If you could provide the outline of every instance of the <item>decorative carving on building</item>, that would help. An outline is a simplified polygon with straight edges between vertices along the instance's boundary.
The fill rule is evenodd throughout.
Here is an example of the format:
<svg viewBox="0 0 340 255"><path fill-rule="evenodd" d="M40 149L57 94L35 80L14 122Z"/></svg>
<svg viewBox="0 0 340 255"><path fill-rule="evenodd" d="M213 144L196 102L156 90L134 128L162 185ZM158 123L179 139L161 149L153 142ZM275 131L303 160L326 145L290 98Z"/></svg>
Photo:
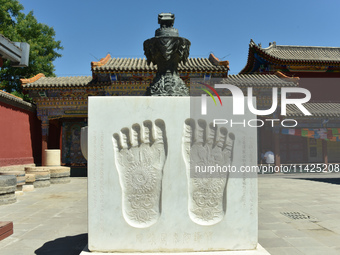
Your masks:
<svg viewBox="0 0 340 255"><path fill-rule="evenodd" d="M68 164L72 164L83 165L87 163L87 161L84 157L81 151L81 143L80 145L81 139L80 135L81 133L81 128L87 125L88 124L83 121L79 121L75 122L71 121L64 121L62 125L62 162Z"/></svg>
<svg viewBox="0 0 340 255"><path fill-rule="evenodd" d="M115 160L116 166L122 191L122 208L124 218L129 225L138 228L146 228L156 223L161 213L161 191L163 171L164 164L167 156L167 141L164 120L157 119L154 123L148 120L143 122L142 129L139 124L134 124L131 129L123 128L118 136L116 132L113 137Z"/></svg>
<svg viewBox="0 0 340 255"><path fill-rule="evenodd" d="M188 207L189 216L192 221L200 225L214 225L222 220L226 211L226 187L228 179L228 172L218 172L211 174L208 170L210 166L216 167L217 165L221 167L231 165L232 161L232 154L235 138L233 134L228 132L226 128L218 128L213 127L212 122L208 127L204 120L195 121L192 119L187 119L184 126L182 150L183 156L186 166L189 196Z"/></svg>
<svg viewBox="0 0 340 255"><path fill-rule="evenodd" d="M152 62L158 69L156 76L150 85L147 90L146 95L150 96L188 96L190 92L178 73L178 64L181 62L186 63L189 55L190 41L184 38L179 37L177 29L173 28L174 20L174 14L168 13L161 13L158 17L158 23L160 24L160 28L156 30L155 37L144 41L144 50L148 65Z"/></svg>

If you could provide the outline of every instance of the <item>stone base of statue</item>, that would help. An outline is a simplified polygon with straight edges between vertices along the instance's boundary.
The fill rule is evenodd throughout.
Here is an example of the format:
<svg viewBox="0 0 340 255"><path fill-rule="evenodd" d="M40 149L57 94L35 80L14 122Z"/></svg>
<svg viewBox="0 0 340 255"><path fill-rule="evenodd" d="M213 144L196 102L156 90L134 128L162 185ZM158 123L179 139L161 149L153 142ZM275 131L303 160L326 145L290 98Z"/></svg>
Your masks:
<svg viewBox="0 0 340 255"><path fill-rule="evenodd" d="M262 246L258 244L256 249L252 250L232 251L224 251L204 252L183 252L185 253L180 252L176 253L164 252L144 253L140 253L138 254L149 255L175 255L173 254L180 255L270 255ZM91 252L89 251L87 245L82 252L81 251L80 255L128 255L135 255L139 253L115 253L117 252L111 253L95 252Z"/></svg>
<svg viewBox="0 0 340 255"><path fill-rule="evenodd" d="M165 253L216 252L216 254L266 254L258 244L257 185L257 172L240 172L243 166L257 166L257 128L241 125L251 119L257 118L246 109L245 115L235 116L231 115L232 98L222 97L223 108L219 108L209 99L207 103L208 115L201 115L201 97L89 97L88 157L88 229L89 239L88 248L93 254L110 253ZM213 126L214 119L221 119L221 111L228 124ZM235 125L230 125L231 118Z"/></svg>
<svg viewBox="0 0 340 255"><path fill-rule="evenodd" d="M164 75L159 75L159 74L155 77L153 81L147 89L146 94L146 96L189 96L189 90L185 83L183 81L178 75L179 74L173 74L169 73Z"/></svg>

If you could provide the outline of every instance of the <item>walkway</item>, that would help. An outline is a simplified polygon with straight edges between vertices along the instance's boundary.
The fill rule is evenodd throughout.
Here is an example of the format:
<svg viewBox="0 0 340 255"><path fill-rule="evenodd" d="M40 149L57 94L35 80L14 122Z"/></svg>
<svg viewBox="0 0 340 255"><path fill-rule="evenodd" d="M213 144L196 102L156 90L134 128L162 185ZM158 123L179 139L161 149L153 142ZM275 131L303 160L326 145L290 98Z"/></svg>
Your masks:
<svg viewBox="0 0 340 255"><path fill-rule="evenodd" d="M321 174L317 175L305 174L286 175L282 174L259 175L259 243L273 255L289 254L326 255L340 254L340 174ZM71 178L71 183L65 184L53 185L47 188L41 188L18 197L17 203L0 207L0 221L14 221L14 234L0 242L0 255L7 255L78 255L87 242L87 178Z"/></svg>

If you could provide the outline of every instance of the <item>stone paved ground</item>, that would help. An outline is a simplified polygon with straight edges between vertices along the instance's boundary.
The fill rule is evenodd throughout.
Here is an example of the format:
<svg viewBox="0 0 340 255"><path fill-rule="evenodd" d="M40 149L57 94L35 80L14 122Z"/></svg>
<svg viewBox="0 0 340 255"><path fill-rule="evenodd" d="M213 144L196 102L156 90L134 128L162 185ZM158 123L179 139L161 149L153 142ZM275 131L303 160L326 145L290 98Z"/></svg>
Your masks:
<svg viewBox="0 0 340 255"><path fill-rule="evenodd" d="M79 254L87 242L87 178L71 178L71 182L67 184L54 184L49 187L36 189L30 192L25 192L23 196L18 196L17 202L13 204L0 206L0 221L13 221L14 227L14 234L0 242L0 255L29 255L33 254L44 255L68 255Z"/></svg>
<svg viewBox="0 0 340 255"><path fill-rule="evenodd" d="M318 175L304 174L290 175L289 179L287 174L278 176L273 175L260 176L259 181L259 243L268 251L273 255L290 254L326 255L340 254L340 174L326 174ZM309 216L309 219L292 219L282 214L285 212L295 212Z"/></svg>
<svg viewBox="0 0 340 255"><path fill-rule="evenodd" d="M331 174L313 175L309 174L289 175L276 174L274 175L261 175L259 179L259 243L273 255L290 254L325 255L340 254L340 175ZM18 197L18 202L10 205L0 206L0 221L14 221L14 234L0 242L0 255L29 255L33 254L44 255L68 255L79 254L87 242L87 178L71 178L71 184L57 184L47 188L41 188ZM309 219L295 220L281 214L285 212L295 212L309 216Z"/></svg>

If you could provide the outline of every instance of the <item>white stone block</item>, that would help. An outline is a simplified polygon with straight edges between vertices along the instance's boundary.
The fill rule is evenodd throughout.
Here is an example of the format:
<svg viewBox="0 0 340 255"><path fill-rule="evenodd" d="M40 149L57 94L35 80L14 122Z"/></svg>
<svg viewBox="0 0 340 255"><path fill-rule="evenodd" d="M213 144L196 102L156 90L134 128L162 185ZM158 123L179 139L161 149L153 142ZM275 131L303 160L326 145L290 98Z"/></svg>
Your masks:
<svg viewBox="0 0 340 255"><path fill-rule="evenodd" d="M230 251L216 251L212 253L213 252L187 252L183 253L181 252L175 253L161 252L163 253L158 252L150 253L143 253L143 255L270 255L270 253L263 248L259 243L256 248L256 249L252 250L248 250ZM134 255L137 253L118 253L114 252L112 253L92 252L89 251L87 245L82 252L81 251L80 255Z"/></svg>
<svg viewBox="0 0 340 255"><path fill-rule="evenodd" d="M15 191L15 195L18 196L20 196L24 194L25 193L21 190L22 191Z"/></svg>
<svg viewBox="0 0 340 255"><path fill-rule="evenodd" d="M22 191L26 192L29 191L34 191L34 185L32 184L25 184L27 185L23 185L22 190Z"/></svg>
<svg viewBox="0 0 340 255"><path fill-rule="evenodd" d="M46 149L45 152L45 162L46 166L60 166L61 162L61 156L60 158L61 153L59 149Z"/></svg>
<svg viewBox="0 0 340 255"><path fill-rule="evenodd" d="M88 190L89 250L100 252L181 252L243 250L256 250L258 225L257 216L257 173L230 173L226 178L191 178L188 160L187 151L198 155L190 160L198 161L207 157L201 155L207 149L217 147L209 145L212 129L208 126L215 119L233 119L234 123L257 118L248 111L243 116L234 116L227 110L232 108L232 98L222 97L223 107L214 105L212 100L208 100L208 114L201 117L201 98L177 97L89 97L88 159ZM238 170L243 166L257 166L257 137L256 128L228 124L219 126L227 129L227 134L220 127L217 132L217 141L222 140L229 144L226 150L212 151L215 156L211 164L220 163L229 164ZM191 122L196 126L196 143L187 143L190 136ZM207 131L203 146L198 142L200 134ZM212 107L220 107L223 112L217 111ZM122 146L115 147L118 141ZM147 135L148 131L152 134L151 138ZM202 117L205 121L198 122Z"/></svg>

